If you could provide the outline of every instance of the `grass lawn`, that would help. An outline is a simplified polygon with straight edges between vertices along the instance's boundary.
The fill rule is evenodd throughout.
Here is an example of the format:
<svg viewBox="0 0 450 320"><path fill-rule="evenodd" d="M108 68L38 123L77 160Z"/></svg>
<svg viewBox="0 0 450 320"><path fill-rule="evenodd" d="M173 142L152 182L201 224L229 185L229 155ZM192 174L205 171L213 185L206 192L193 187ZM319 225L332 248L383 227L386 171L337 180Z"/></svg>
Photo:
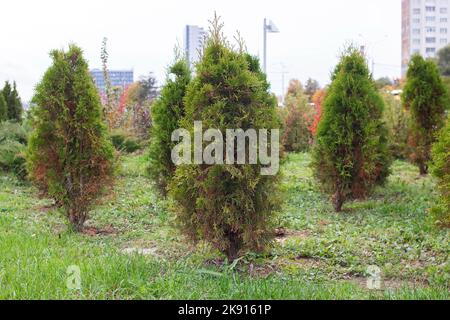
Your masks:
<svg viewBox="0 0 450 320"><path fill-rule="evenodd" d="M67 231L61 212L51 207L51 201L39 198L34 188L18 181L11 175L0 175L0 299L450 299L449 231L434 228L427 216L427 210L437 199L433 178L420 178L415 167L402 162L395 162L388 185L378 189L370 199L345 204L344 213L335 214L327 198L318 191L308 167L310 157L306 154L291 154L283 166L283 190L286 195L286 204L277 222L285 231L266 255L247 254L237 264L227 265L219 263L221 256L206 244L190 245L177 231L173 214L169 211L170 202L157 198L145 173L144 156L124 156L120 175L112 193L105 197L92 213L86 234L75 234ZM383 290L368 290L366 284L367 268L372 265L382 268ZM72 264L81 268L82 290L70 291L66 285L66 270Z"/></svg>

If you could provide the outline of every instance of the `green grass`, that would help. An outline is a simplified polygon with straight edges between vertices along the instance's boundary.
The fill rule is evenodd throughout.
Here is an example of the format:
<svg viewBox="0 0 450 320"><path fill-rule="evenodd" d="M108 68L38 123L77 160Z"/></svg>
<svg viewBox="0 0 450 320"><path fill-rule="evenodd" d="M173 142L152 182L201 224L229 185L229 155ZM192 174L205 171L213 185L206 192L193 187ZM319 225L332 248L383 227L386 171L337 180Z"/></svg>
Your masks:
<svg viewBox="0 0 450 320"><path fill-rule="evenodd" d="M37 198L37 190L7 174L0 177L0 299L450 299L449 231L434 228L426 212L437 199L433 178L419 178L416 168L402 162L395 162L393 174L385 187L377 189L373 196L365 201L347 203L343 214L335 214L326 196L319 192L308 167L310 159L308 154L291 154L283 167L284 178L282 187L286 197L285 207L278 217L279 226L287 229L289 236L278 240L266 255L247 254L235 265L218 265L219 254L204 243L194 246L186 241L176 228L169 201L157 198L145 174L145 156L128 156L124 158L121 172L112 193L108 194L94 209L87 226L114 231L110 234L92 236L75 234L68 231L61 211L51 208L51 201ZM384 290L368 290L365 285L369 265L377 265L383 271ZM82 291L70 291L66 285L66 269L75 264L81 268ZM146 249L150 255L125 253L130 250Z"/></svg>

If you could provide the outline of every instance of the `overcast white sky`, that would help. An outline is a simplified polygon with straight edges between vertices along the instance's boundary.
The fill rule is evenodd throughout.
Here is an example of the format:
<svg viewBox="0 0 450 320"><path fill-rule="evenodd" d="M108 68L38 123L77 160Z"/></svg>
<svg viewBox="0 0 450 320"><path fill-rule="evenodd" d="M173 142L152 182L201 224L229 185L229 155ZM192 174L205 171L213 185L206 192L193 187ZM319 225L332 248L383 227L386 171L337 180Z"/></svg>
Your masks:
<svg viewBox="0 0 450 320"><path fill-rule="evenodd" d="M160 84L164 81L166 65L172 60L174 44L183 42L183 29L186 24L194 24L206 27L215 10L223 18L226 33L231 39L236 30L240 31L246 42L249 52L257 55L262 54L262 25L264 17L271 18L282 32L278 34L269 34L268 71L274 93L281 94L281 63L289 73L286 76L286 84L289 78L298 78L303 81L310 77L317 79L322 85L328 83L330 73L337 60L338 53L346 42L365 43L370 47L370 54L375 60L375 77L400 75L400 57L401 7L400 0L243 0L111 0L13 0L2 1L0 19L0 87L7 80L15 80L24 101L28 101L33 94L34 87L51 62L48 54L51 49L67 47L71 41L82 47L91 68L100 67L100 49L103 36L109 38L110 69L134 68L136 80L141 76L153 71Z"/></svg>

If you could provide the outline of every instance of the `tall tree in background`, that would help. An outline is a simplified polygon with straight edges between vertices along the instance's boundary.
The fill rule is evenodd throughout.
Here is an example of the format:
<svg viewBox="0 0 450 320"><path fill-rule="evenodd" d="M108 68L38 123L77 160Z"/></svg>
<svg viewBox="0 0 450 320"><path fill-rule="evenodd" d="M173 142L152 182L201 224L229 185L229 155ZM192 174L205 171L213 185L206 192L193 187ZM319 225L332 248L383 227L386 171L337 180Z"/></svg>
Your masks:
<svg viewBox="0 0 450 320"><path fill-rule="evenodd" d="M277 176L261 176L262 164L234 164L224 165L216 164L199 164L178 166L174 177L169 187L176 204L178 219L184 232L194 240L206 240L227 256L230 261L235 260L242 250L252 250L261 251L271 242L273 234L272 222L277 205L276 197L277 183ZM249 129L277 129L281 125L276 113L276 100L269 92L269 87L264 74L260 71L259 61L244 52L242 42L239 51L232 49L222 34L222 25L216 17L213 23L201 61L197 64L195 77L189 86L186 98L186 115L182 122L182 127L194 132L194 120L203 121L203 130L217 129L224 133L229 129L240 128L245 131ZM215 151L218 158L223 159L223 146ZM235 144L234 152L228 152L235 155L237 151ZM276 148L271 143L269 148ZM224 136L224 146L227 140Z"/></svg>
<svg viewBox="0 0 450 320"><path fill-rule="evenodd" d="M304 97L305 95L305 90L300 80L296 79L291 79L289 83L287 91L285 97L297 97L295 98Z"/></svg>
<svg viewBox="0 0 450 320"><path fill-rule="evenodd" d="M443 126L445 117L445 111L449 101L448 93L439 74L438 68L434 62L430 60L426 60L419 55L414 55L410 61L407 76L407 80L402 97L403 103L406 109L410 110L411 118L411 135L409 139L409 143L412 149L411 160L418 165L421 174L424 175L428 173L428 164L431 159L431 149L432 145L436 140L436 135Z"/></svg>
<svg viewBox="0 0 450 320"><path fill-rule="evenodd" d="M410 114L404 107L399 96L393 96L391 93L381 92L383 98L385 103L385 108L383 116L388 132L389 147L394 158L404 160L408 159L410 155L410 149L408 142L410 127Z"/></svg>
<svg viewBox="0 0 450 320"><path fill-rule="evenodd" d="M152 106L159 94L156 78L151 73L146 77L142 77L139 81L134 83L127 91L126 105L130 115L131 125L135 135L136 135L143 139L149 138L150 128L152 124L151 111Z"/></svg>
<svg viewBox="0 0 450 320"><path fill-rule="evenodd" d="M393 81L390 78L386 77L381 77L375 81L375 83L378 89L382 89L388 86L390 86L394 85Z"/></svg>
<svg viewBox="0 0 450 320"><path fill-rule="evenodd" d="M7 106L7 118L8 120L12 119L10 117L11 112L10 110L13 103L12 100L12 88L10 83L8 82L10 81L6 81L2 90L1 91Z"/></svg>
<svg viewBox="0 0 450 320"><path fill-rule="evenodd" d="M317 128L322 116L323 104L326 96L326 92L324 88L320 90L316 91L312 98L312 103L314 103L315 112L314 119L310 127L310 130L314 138L315 135L316 137L317 132Z"/></svg>
<svg viewBox="0 0 450 320"><path fill-rule="evenodd" d="M2 93L7 105L8 113L8 119L17 122L21 122L22 118L23 108L20 97L18 93L16 83L14 82L12 88L8 81L6 81Z"/></svg>
<svg viewBox="0 0 450 320"><path fill-rule="evenodd" d="M283 129L282 142L285 150L289 152L302 152L308 150L313 140L312 134L310 128L314 120L314 109L308 104L308 97L305 93L299 80L294 79L290 81L288 89L284 101L286 112Z"/></svg>
<svg viewBox="0 0 450 320"><path fill-rule="evenodd" d="M450 77L450 46L447 46L438 51L437 58L438 67L440 72L442 76Z"/></svg>
<svg viewBox="0 0 450 320"><path fill-rule="evenodd" d="M13 85L13 90L12 94L13 98L12 99L13 103L11 107L10 119L15 121L18 122L22 122L23 107L21 99L18 92L16 82L14 82Z"/></svg>
<svg viewBox="0 0 450 320"><path fill-rule="evenodd" d="M309 78L306 83L304 93L309 97L309 101L311 101L312 98L316 92L317 91L320 89L320 85L319 82L311 78Z"/></svg>
<svg viewBox="0 0 450 320"><path fill-rule="evenodd" d="M105 36L102 41L101 53L100 56L102 63L103 78L105 90L106 104L110 108L113 102L113 94L112 87L110 79L110 75L108 67L108 64L109 54L107 50L107 42L108 40Z"/></svg>
<svg viewBox="0 0 450 320"><path fill-rule="evenodd" d="M364 198L368 196L375 185L383 184L389 173L390 161L385 128L382 119L384 103L376 88L367 66L364 58L357 49L351 47L343 55L332 76L332 81L323 105L323 113L318 128L316 138L316 144L313 155L313 166L315 170L315 174L325 191L331 194L334 207L337 212L341 211L343 203L347 200Z"/></svg>
<svg viewBox="0 0 450 320"><path fill-rule="evenodd" d="M101 52L100 57L101 57L103 74L105 91L104 90L104 95L103 112L105 116L108 126L109 130L113 130L119 128L122 122L122 115L120 108L120 100L123 93L125 89L120 87L113 87L110 78L110 73L108 68L108 64L109 54L107 48L107 38L105 37L102 42Z"/></svg>
<svg viewBox="0 0 450 320"><path fill-rule="evenodd" d="M175 144L171 141L172 133L179 128L179 121L185 114L185 109L184 100L187 88L191 80L191 72L185 58L181 58L177 56L176 60L170 68L166 83L162 89L160 96L152 108L152 119L151 142L149 156L150 164L148 169L151 177L155 182L161 194L165 195L167 191L167 186L174 174L176 168L171 158L171 152ZM154 89L154 81L144 91L148 93L153 93L149 89ZM140 98L147 99L152 96L148 94ZM173 74L173 78L169 77Z"/></svg>
<svg viewBox="0 0 450 320"><path fill-rule="evenodd" d="M0 91L0 122L8 120L8 107L5 99L2 93L2 91Z"/></svg>
<svg viewBox="0 0 450 320"><path fill-rule="evenodd" d="M153 74L151 73L146 77L141 77L139 81L139 90L137 94L138 103L142 105L146 103L147 102L153 102L157 97L159 93L158 90L157 81Z"/></svg>
<svg viewBox="0 0 450 320"><path fill-rule="evenodd" d="M35 104L33 120L34 131L30 139L27 160L30 177L41 190L54 199L56 203L64 207L69 221L75 231L82 231L84 222L87 218L90 207L101 191L112 180L113 162L113 148L106 136L106 130L103 121L101 103L80 48L71 45L68 51L58 50L52 51L51 55L53 62L38 85L33 100Z"/></svg>

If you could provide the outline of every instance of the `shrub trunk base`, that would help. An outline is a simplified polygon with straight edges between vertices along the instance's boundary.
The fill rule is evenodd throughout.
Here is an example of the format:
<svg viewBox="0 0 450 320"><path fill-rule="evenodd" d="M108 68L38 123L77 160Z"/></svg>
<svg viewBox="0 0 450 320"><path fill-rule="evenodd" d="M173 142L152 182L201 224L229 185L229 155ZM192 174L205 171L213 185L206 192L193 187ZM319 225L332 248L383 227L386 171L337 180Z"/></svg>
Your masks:
<svg viewBox="0 0 450 320"><path fill-rule="evenodd" d="M69 212L69 220L72 228L75 232L79 232L78 233L83 231L85 220L86 222L86 214L84 214L71 210Z"/></svg>
<svg viewBox="0 0 450 320"><path fill-rule="evenodd" d="M338 213L342 211L342 207L344 203L344 198L341 193L338 192L333 195L332 200L333 206L336 212L338 212Z"/></svg>
<svg viewBox="0 0 450 320"><path fill-rule="evenodd" d="M229 262L232 262L238 258L238 255L242 245L242 242L240 237L237 233L231 232L228 234L229 244L228 249L223 253L225 253L227 257Z"/></svg>
<svg viewBox="0 0 450 320"><path fill-rule="evenodd" d="M423 176L428 175L428 166L424 164L420 164L419 167L420 171L420 175Z"/></svg>

